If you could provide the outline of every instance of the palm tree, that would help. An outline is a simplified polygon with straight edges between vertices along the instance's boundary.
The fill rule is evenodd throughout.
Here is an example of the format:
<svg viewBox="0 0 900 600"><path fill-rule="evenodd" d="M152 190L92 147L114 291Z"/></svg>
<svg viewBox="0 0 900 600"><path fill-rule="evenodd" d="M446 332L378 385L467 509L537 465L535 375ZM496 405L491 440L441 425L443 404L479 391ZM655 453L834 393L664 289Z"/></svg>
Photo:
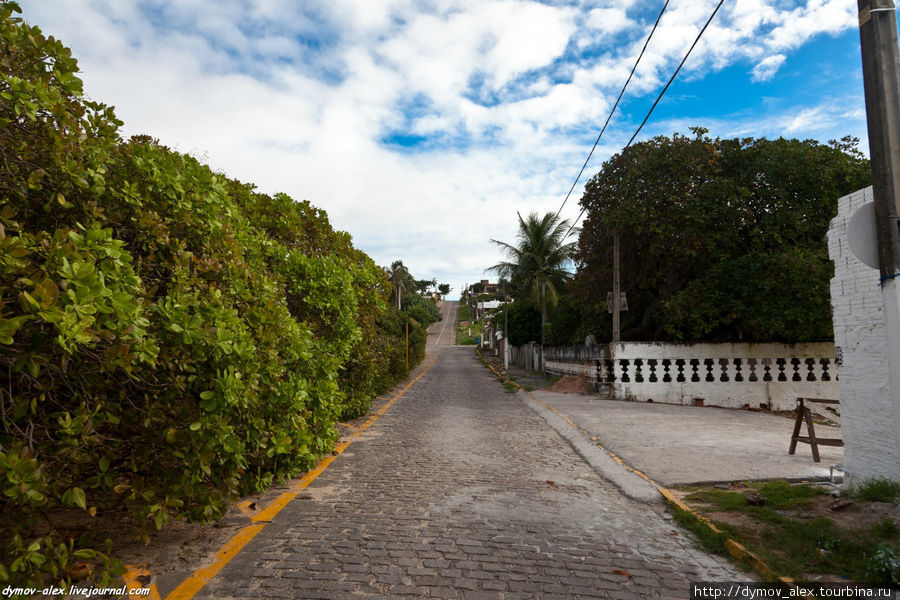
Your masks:
<svg viewBox="0 0 900 600"><path fill-rule="evenodd" d="M401 308L403 292L412 288L415 281L401 260L397 260L392 263L390 267L382 267L392 285L392 288L390 301L399 311Z"/></svg>
<svg viewBox="0 0 900 600"><path fill-rule="evenodd" d="M549 212L542 217L532 212L525 220L518 212L519 228L515 245L496 240L490 240L499 246L507 259L487 269L510 281L514 297L532 297L539 305L541 313L541 345L543 348L548 306L554 305L565 282L572 276L567 268L571 264L577 245L575 241L567 242L571 234L577 231L567 220L559 220L555 213Z"/></svg>

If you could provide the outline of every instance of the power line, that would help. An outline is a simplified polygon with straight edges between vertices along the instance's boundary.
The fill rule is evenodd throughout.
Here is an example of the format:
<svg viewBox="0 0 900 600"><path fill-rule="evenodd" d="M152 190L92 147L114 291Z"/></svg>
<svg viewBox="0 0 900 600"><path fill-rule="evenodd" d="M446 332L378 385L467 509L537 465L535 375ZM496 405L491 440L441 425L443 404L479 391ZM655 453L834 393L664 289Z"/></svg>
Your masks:
<svg viewBox="0 0 900 600"><path fill-rule="evenodd" d="M670 0L666 0L656 20L650 33L644 43L639 55L636 60L626 81L605 122L584 163L574 181L561 206L554 217L558 218L561 212L587 166L595 150L630 82L642 58L651 38L652 38L663 15Z"/></svg>
<svg viewBox="0 0 900 600"><path fill-rule="evenodd" d="M672 83L699 41L703 34L710 24L723 4L725 0L720 0L718 4L705 24L698 34L693 43L681 61L679 65L659 94L642 122L623 149L620 151L618 160L622 160L624 153L632 143L649 119L652 113L663 96ZM586 207L583 207L577 218L573 222L565 234L564 239L574 229L575 225L585 212Z"/></svg>

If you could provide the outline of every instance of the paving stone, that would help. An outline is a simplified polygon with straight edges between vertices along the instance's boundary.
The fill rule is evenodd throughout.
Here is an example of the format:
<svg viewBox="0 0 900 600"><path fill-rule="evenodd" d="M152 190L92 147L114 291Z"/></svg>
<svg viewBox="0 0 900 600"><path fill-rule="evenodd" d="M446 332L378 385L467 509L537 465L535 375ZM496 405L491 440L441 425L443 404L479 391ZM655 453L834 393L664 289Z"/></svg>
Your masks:
<svg viewBox="0 0 900 600"><path fill-rule="evenodd" d="M688 598L689 580L744 580L748 577L720 558L704 553L689 534L676 530L661 508L631 501L586 465L568 444L515 394L508 394L475 359L470 349L446 347L426 377L414 385L307 488L307 499L290 502L196 597L200 598L257 597L405 597L526 599L539 597ZM610 573L617 568L634 574L634 580Z"/></svg>

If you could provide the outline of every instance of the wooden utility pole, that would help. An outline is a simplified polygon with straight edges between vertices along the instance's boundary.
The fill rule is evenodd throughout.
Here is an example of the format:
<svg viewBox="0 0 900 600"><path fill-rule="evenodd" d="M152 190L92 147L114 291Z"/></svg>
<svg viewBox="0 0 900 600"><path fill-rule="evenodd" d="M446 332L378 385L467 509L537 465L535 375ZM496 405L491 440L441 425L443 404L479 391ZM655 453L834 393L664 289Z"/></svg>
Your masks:
<svg viewBox="0 0 900 600"><path fill-rule="evenodd" d="M893 403L895 435L897 440L897 452L900 452L900 278L900 170L900 58L894 0L858 0L861 49L872 175L880 275L886 330L891 394Z"/></svg>
<svg viewBox="0 0 900 600"><path fill-rule="evenodd" d="M620 314L621 304L620 281L620 261L619 234L614 232L613 265L613 280L612 303L613 325L613 342L620 342Z"/></svg>

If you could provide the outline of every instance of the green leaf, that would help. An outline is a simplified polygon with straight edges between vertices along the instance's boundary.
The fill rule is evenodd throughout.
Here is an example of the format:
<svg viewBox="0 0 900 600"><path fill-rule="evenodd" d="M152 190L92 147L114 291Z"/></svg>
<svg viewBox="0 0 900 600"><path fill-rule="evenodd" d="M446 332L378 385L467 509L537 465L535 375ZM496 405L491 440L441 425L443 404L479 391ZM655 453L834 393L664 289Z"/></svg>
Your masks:
<svg viewBox="0 0 900 600"><path fill-rule="evenodd" d="M85 510L87 507L86 502L86 498L84 490L79 487L71 487L72 496L72 500L75 505Z"/></svg>
<svg viewBox="0 0 900 600"><path fill-rule="evenodd" d="M218 408L218 404L217 399L213 396L214 397L203 399L200 403L200 407L204 410L208 412L212 412Z"/></svg>
<svg viewBox="0 0 900 600"><path fill-rule="evenodd" d="M192 431L196 431L200 429L202 424L198 421L190 424L189 429Z"/></svg>

